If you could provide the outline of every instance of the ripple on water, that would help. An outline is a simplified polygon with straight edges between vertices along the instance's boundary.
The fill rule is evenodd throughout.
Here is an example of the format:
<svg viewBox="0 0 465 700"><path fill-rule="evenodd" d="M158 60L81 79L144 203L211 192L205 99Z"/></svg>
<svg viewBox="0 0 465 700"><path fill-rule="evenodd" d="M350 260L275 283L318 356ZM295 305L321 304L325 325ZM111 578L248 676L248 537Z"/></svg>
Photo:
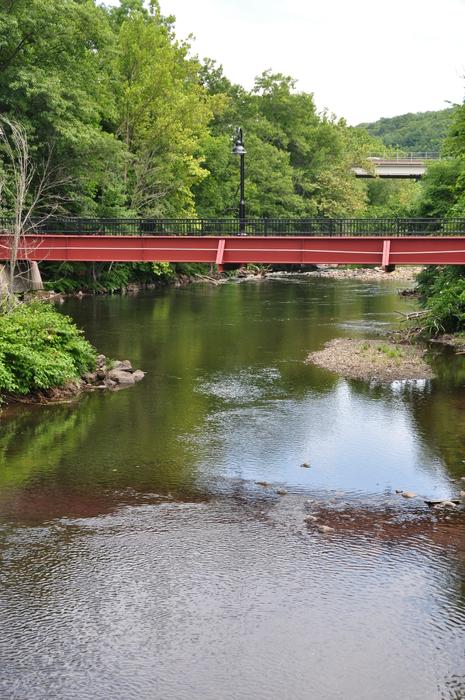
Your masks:
<svg viewBox="0 0 465 700"><path fill-rule="evenodd" d="M283 390L275 385L281 376L279 369L272 367L267 367L260 369L242 369L229 374L220 372L206 380L199 379L194 391L215 397L229 403L252 403L263 397L270 398L270 391L273 396L283 395Z"/></svg>
<svg viewBox="0 0 465 700"><path fill-rule="evenodd" d="M20 580L17 560L9 559L4 568L0 609L2 616L2 663L0 678L5 698L122 698L206 699L355 698L362 700L405 698L412 700L461 697L465 689L461 672L464 644L464 609L459 603L460 576L453 554L464 541L463 521L436 530L398 522L386 530L385 516L377 510L346 510L355 521L346 521L315 505L312 510L334 526L335 532L324 536L301 525L308 508L301 498L293 501L286 515L285 497L274 504L264 501L230 497L202 503L171 503L128 506L108 516L52 522L24 552ZM23 548L24 532L10 536L5 549ZM28 601L28 619L19 613L26 597ZM449 552L443 540L450 529Z"/></svg>

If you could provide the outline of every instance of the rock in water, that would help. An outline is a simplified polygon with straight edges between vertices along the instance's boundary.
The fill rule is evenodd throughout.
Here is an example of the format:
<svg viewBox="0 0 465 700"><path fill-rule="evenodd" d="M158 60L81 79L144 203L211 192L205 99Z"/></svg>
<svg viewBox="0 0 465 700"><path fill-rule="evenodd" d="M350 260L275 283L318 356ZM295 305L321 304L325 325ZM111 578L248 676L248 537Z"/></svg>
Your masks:
<svg viewBox="0 0 465 700"><path fill-rule="evenodd" d="M284 489L277 489L276 492L279 495L287 495L288 492Z"/></svg>
<svg viewBox="0 0 465 700"><path fill-rule="evenodd" d="M429 502L428 505L432 503L434 503L433 508L436 510L438 510L446 508L457 508L459 503L458 501L456 502L449 500L446 499L438 502Z"/></svg>
<svg viewBox="0 0 465 700"><path fill-rule="evenodd" d="M114 381L121 386L125 386L134 385L135 381L133 374L125 370L121 370L113 369L108 372L108 378Z"/></svg>
<svg viewBox="0 0 465 700"><path fill-rule="evenodd" d="M129 372L133 372L132 363L128 360L124 360L122 361L115 361L112 366L113 371L114 370L119 370Z"/></svg>

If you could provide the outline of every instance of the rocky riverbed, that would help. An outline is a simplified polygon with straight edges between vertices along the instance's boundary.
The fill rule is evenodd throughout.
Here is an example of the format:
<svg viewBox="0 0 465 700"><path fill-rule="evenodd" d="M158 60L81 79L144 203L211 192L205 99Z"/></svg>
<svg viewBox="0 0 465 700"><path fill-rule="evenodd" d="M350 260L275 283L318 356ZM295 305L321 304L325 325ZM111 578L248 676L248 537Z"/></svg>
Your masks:
<svg viewBox="0 0 465 700"><path fill-rule="evenodd" d="M317 270L301 272L299 274L303 276L311 277L335 279L354 279L368 281L396 281L410 283L414 283L416 276L424 269L420 266L401 266L388 273L384 271L382 267L358 267L326 266L322 265ZM294 273L270 272L265 276L269 277L296 274Z"/></svg>

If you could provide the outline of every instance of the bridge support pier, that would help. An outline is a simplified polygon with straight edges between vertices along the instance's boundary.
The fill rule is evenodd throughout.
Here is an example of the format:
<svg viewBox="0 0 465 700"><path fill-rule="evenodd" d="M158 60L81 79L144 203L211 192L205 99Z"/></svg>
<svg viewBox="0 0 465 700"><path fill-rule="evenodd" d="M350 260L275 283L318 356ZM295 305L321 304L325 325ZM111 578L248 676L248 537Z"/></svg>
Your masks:
<svg viewBox="0 0 465 700"><path fill-rule="evenodd" d="M390 257L391 241L389 240L384 240L383 242L382 263L382 267L385 272L392 272L395 266L390 265L389 261Z"/></svg>
<svg viewBox="0 0 465 700"><path fill-rule="evenodd" d="M225 239L219 239L218 244L216 259L216 263L218 271L219 273L223 272L223 264L225 244Z"/></svg>
<svg viewBox="0 0 465 700"><path fill-rule="evenodd" d="M33 261L30 262L29 277L30 287L32 291L43 291L44 288L38 263L39 262Z"/></svg>
<svg viewBox="0 0 465 700"><path fill-rule="evenodd" d="M4 263L0 264L0 296L6 293L21 293L33 291L43 291L44 288L38 263L37 261L28 261L25 263L19 263L13 282L13 289L10 288L10 277L8 264Z"/></svg>

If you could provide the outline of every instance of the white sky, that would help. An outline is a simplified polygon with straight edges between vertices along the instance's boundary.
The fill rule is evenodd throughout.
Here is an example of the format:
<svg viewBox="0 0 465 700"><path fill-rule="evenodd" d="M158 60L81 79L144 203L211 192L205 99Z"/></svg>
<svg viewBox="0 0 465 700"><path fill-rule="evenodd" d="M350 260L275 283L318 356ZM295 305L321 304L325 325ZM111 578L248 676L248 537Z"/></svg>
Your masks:
<svg viewBox="0 0 465 700"><path fill-rule="evenodd" d="M314 93L317 106L343 116L352 124L404 113L437 109L447 107L447 101L462 102L465 95L465 0L327 0L177 0L161 0L162 14L175 16L178 37L184 38L191 33L196 37L193 46L201 58L207 56L223 64L227 77L250 88L255 76L267 68L293 76L298 79L298 89Z"/></svg>

